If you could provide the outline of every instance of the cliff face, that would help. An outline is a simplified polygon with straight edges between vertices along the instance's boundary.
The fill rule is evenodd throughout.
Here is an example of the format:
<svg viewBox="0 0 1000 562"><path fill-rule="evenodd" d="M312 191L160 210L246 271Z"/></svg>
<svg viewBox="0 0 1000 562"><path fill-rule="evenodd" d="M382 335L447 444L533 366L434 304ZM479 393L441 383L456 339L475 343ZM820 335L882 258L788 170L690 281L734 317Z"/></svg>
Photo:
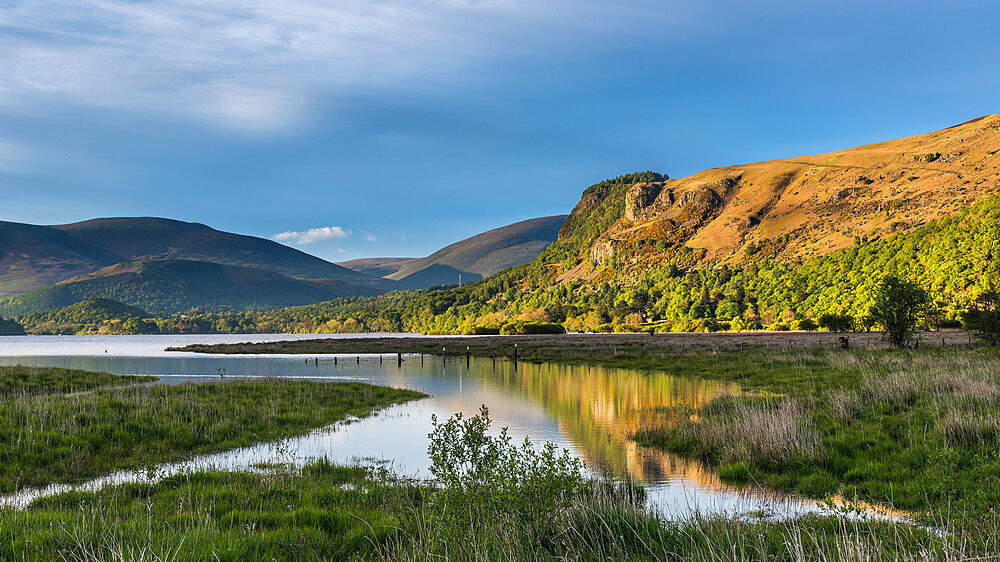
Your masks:
<svg viewBox="0 0 1000 562"><path fill-rule="evenodd" d="M796 261L833 252L858 243L882 239L955 214L990 195L1000 193L1000 114L986 116L940 131L830 153L711 169L683 178L640 181L618 189L588 189L560 233L560 242L574 241L582 263L562 270L561 279L593 278L611 263L623 268L662 265L666 255L686 254L693 263L739 263L759 255L781 260Z"/></svg>

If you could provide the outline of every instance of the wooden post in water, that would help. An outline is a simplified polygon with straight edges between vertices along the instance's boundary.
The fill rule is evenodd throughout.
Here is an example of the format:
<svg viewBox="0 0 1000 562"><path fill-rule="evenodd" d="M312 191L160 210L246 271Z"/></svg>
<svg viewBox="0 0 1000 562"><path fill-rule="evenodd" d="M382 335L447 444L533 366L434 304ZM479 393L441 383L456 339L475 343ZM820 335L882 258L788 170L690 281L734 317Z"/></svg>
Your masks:
<svg viewBox="0 0 1000 562"><path fill-rule="evenodd" d="M467 369L469 368L470 362L470 350L469 346L467 346L466 351Z"/></svg>
<svg viewBox="0 0 1000 562"><path fill-rule="evenodd" d="M401 352L398 352L397 355L397 367L401 367L402 359Z"/></svg>
<svg viewBox="0 0 1000 562"><path fill-rule="evenodd" d="M357 356L356 359L358 365L360 365L360 356Z"/></svg>
<svg viewBox="0 0 1000 562"><path fill-rule="evenodd" d="M338 362L338 359L335 355L334 360L334 362L335 366L336 366Z"/></svg>

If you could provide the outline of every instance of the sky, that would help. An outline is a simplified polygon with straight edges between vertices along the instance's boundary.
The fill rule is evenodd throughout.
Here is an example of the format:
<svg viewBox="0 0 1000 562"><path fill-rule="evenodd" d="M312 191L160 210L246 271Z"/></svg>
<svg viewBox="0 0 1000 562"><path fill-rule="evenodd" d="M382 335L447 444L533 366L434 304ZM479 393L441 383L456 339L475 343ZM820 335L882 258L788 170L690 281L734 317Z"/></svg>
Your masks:
<svg viewBox="0 0 1000 562"><path fill-rule="evenodd" d="M57 225L101 216L162 216L273 239L333 261L372 256L420 256L479 232L528 218L569 213L587 186L622 173L651 169L679 178L705 168L830 151L944 128L1000 109L1000 2L992 1L827 2L779 1L405 0L0 0L0 220Z"/></svg>

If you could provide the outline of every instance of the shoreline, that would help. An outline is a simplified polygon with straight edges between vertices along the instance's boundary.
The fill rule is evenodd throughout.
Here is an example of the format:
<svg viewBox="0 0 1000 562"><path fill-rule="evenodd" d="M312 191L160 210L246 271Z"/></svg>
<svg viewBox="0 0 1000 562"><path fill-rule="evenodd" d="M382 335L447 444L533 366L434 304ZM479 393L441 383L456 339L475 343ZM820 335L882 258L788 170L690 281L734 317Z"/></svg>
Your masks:
<svg viewBox="0 0 1000 562"><path fill-rule="evenodd" d="M489 357L536 361L540 360L633 359L656 356L711 352L774 351L814 349L843 349L841 338L847 338L850 349L887 349L891 347L879 332L760 332L675 333L573 334L487 336L367 335L356 337L301 339L258 343L194 344L178 347L169 347L165 350L211 354L420 354ZM975 341L969 332L961 329L944 329L917 334L921 346L941 348L967 348L975 346Z"/></svg>

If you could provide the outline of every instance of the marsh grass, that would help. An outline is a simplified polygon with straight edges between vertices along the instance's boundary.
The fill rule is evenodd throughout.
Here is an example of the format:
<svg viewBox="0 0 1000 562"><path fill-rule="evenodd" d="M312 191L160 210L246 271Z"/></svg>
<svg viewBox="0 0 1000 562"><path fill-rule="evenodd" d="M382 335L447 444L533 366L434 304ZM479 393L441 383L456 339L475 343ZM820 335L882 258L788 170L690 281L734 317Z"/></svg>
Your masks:
<svg viewBox="0 0 1000 562"><path fill-rule="evenodd" d="M22 397L43 394L65 394L88 391L96 388L153 382L155 377L127 375L118 375L78 370L48 367L0 366L0 396L11 396Z"/></svg>
<svg viewBox="0 0 1000 562"><path fill-rule="evenodd" d="M508 519L497 518L468 538L460 550L435 543L433 500L440 490L431 484L406 481L381 470L319 462L299 469L279 468L257 472L199 472L176 475L154 484L129 484L94 493L74 492L39 500L24 511L0 510L0 558L22 560L224 560L457 560L601 560L790 561L988 560L997 555L997 520L989 521L985 532L976 535L933 531L899 522L852 519L836 516L808 516L780 521L700 515L676 520L650 510L630 486L594 482L579 489L557 523L541 537Z"/></svg>
<svg viewBox="0 0 1000 562"><path fill-rule="evenodd" d="M73 483L121 469L137 469L193 456L296 435L351 416L364 416L381 407L421 397L420 393L358 383L329 383L275 379L259 380L231 380L193 384L111 386L92 384L87 392L74 392L80 387L56 381L48 386L61 392L11 393L0 396L0 492L9 493L23 487L35 487L55 483ZM105 380L103 375L95 375L92 382Z"/></svg>
<svg viewBox="0 0 1000 562"><path fill-rule="evenodd" d="M778 359L760 358L755 370L746 368L743 356L719 355L714 358L719 366L714 378L739 381L748 389L769 393L762 396L722 397L674 423L640 430L634 437L642 444L661 447L684 455L701 457L722 470L720 475L732 483L757 482L819 498L835 494L909 511L927 520L933 513L957 508L952 516L974 526L994 514L1000 499L1000 359L995 350L958 350L924 349L904 351L866 351L844 352L817 350L788 353Z"/></svg>
<svg viewBox="0 0 1000 562"><path fill-rule="evenodd" d="M802 406L793 399L726 396L714 399L703 406L697 417L680 421L669 434L671 448L684 451L692 455L710 458L724 464L742 462L753 465L769 465L791 462L796 459L805 462L821 460L825 453L819 434ZM636 434L642 440L648 442L655 438L655 430Z"/></svg>

